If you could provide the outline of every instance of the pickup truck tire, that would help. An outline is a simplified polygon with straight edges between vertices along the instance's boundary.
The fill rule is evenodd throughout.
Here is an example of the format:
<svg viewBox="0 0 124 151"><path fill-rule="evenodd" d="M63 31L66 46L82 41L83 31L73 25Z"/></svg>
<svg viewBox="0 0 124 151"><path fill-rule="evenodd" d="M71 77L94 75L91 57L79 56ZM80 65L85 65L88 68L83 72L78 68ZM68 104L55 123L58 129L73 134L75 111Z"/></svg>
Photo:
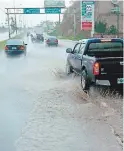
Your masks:
<svg viewBox="0 0 124 151"><path fill-rule="evenodd" d="M90 85L89 84L88 77L87 79L87 74L86 70L83 70L81 74L81 86L83 90L89 90Z"/></svg>
<svg viewBox="0 0 124 151"><path fill-rule="evenodd" d="M72 73L73 72L71 68L71 67L67 61L66 66L66 74L68 75Z"/></svg>

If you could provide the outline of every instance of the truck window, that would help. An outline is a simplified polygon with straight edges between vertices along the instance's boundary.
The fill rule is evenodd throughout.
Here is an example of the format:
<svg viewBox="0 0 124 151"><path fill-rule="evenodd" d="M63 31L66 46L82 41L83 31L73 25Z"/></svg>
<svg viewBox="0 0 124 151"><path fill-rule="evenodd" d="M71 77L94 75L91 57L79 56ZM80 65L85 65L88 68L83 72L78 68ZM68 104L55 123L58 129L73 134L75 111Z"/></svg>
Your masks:
<svg viewBox="0 0 124 151"><path fill-rule="evenodd" d="M95 56L102 57L100 56L111 57L122 57L123 55L123 44L120 40L120 42L106 42L94 43L90 43L89 45L87 54L91 56Z"/></svg>
<svg viewBox="0 0 124 151"><path fill-rule="evenodd" d="M82 43L80 49L79 53L82 54L84 53L85 44Z"/></svg>
<svg viewBox="0 0 124 151"><path fill-rule="evenodd" d="M123 51L123 44L120 42L106 42L102 43L91 43L89 46L89 50L92 51Z"/></svg>
<svg viewBox="0 0 124 151"><path fill-rule="evenodd" d="M75 45L74 49L74 53L79 53L80 49L80 43L79 43Z"/></svg>

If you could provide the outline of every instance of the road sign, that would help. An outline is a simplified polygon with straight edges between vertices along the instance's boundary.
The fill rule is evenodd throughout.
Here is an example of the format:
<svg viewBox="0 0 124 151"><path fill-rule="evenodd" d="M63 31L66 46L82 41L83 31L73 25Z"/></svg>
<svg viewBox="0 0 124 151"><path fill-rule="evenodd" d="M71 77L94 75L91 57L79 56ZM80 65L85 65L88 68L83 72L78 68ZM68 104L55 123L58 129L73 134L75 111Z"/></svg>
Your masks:
<svg viewBox="0 0 124 151"><path fill-rule="evenodd" d="M111 12L120 12L120 7L115 7L111 9Z"/></svg>
<svg viewBox="0 0 124 151"><path fill-rule="evenodd" d="M40 14L40 8L24 8L23 11L24 14Z"/></svg>
<svg viewBox="0 0 124 151"><path fill-rule="evenodd" d="M82 9L81 18L81 29L84 30L92 30L92 28L94 21L94 1L82 1L81 4L81 11Z"/></svg>
<svg viewBox="0 0 124 151"><path fill-rule="evenodd" d="M48 14L60 14L61 12L61 8L45 8L45 13Z"/></svg>
<svg viewBox="0 0 124 151"><path fill-rule="evenodd" d="M44 5L45 9L47 6L48 8L55 7L64 8L65 6L65 0L44 0Z"/></svg>
<svg viewBox="0 0 124 151"><path fill-rule="evenodd" d="M112 4L117 5L119 2L119 0L111 0Z"/></svg>

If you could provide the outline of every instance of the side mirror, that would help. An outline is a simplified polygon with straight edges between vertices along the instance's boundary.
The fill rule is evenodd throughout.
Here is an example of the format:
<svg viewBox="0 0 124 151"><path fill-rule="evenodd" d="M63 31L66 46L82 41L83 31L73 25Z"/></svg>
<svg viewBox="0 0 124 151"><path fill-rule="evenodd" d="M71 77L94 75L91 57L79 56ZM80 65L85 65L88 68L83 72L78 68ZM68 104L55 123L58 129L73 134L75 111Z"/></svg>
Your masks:
<svg viewBox="0 0 124 151"><path fill-rule="evenodd" d="M66 51L66 53L72 53L74 51L70 48L67 48Z"/></svg>
<svg viewBox="0 0 124 151"><path fill-rule="evenodd" d="M26 43L25 45L27 45Z"/></svg>

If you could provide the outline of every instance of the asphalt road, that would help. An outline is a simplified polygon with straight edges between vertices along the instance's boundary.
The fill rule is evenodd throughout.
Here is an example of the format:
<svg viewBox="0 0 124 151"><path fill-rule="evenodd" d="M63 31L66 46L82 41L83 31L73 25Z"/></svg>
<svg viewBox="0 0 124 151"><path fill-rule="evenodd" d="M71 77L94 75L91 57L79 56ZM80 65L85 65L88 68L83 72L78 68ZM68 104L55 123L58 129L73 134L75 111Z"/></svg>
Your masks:
<svg viewBox="0 0 124 151"><path fill-rule="evenodd" d="M26 57L22 55L20 56L6 57L3 51L0 54L0 122L0 151L25 151L29 150L36 151L55 151L56 149L59 151L115 151L121 151L121 148L117 141L115 136L111 132L110 127L106 124L100 118L103 114L96 106L90 103L84 104L74 101L78 99L73 97L72 92L74 89L69 84L69 79L65 77L64 72L61 71L64 71L66 56L65 49L71 45L71 43L67 41L60 41L60 45L57 47L47 47L43 44L32 44L28 40L28 46L27 50L28 52ZM70 90L67 89L68 85Z"/></svg>

